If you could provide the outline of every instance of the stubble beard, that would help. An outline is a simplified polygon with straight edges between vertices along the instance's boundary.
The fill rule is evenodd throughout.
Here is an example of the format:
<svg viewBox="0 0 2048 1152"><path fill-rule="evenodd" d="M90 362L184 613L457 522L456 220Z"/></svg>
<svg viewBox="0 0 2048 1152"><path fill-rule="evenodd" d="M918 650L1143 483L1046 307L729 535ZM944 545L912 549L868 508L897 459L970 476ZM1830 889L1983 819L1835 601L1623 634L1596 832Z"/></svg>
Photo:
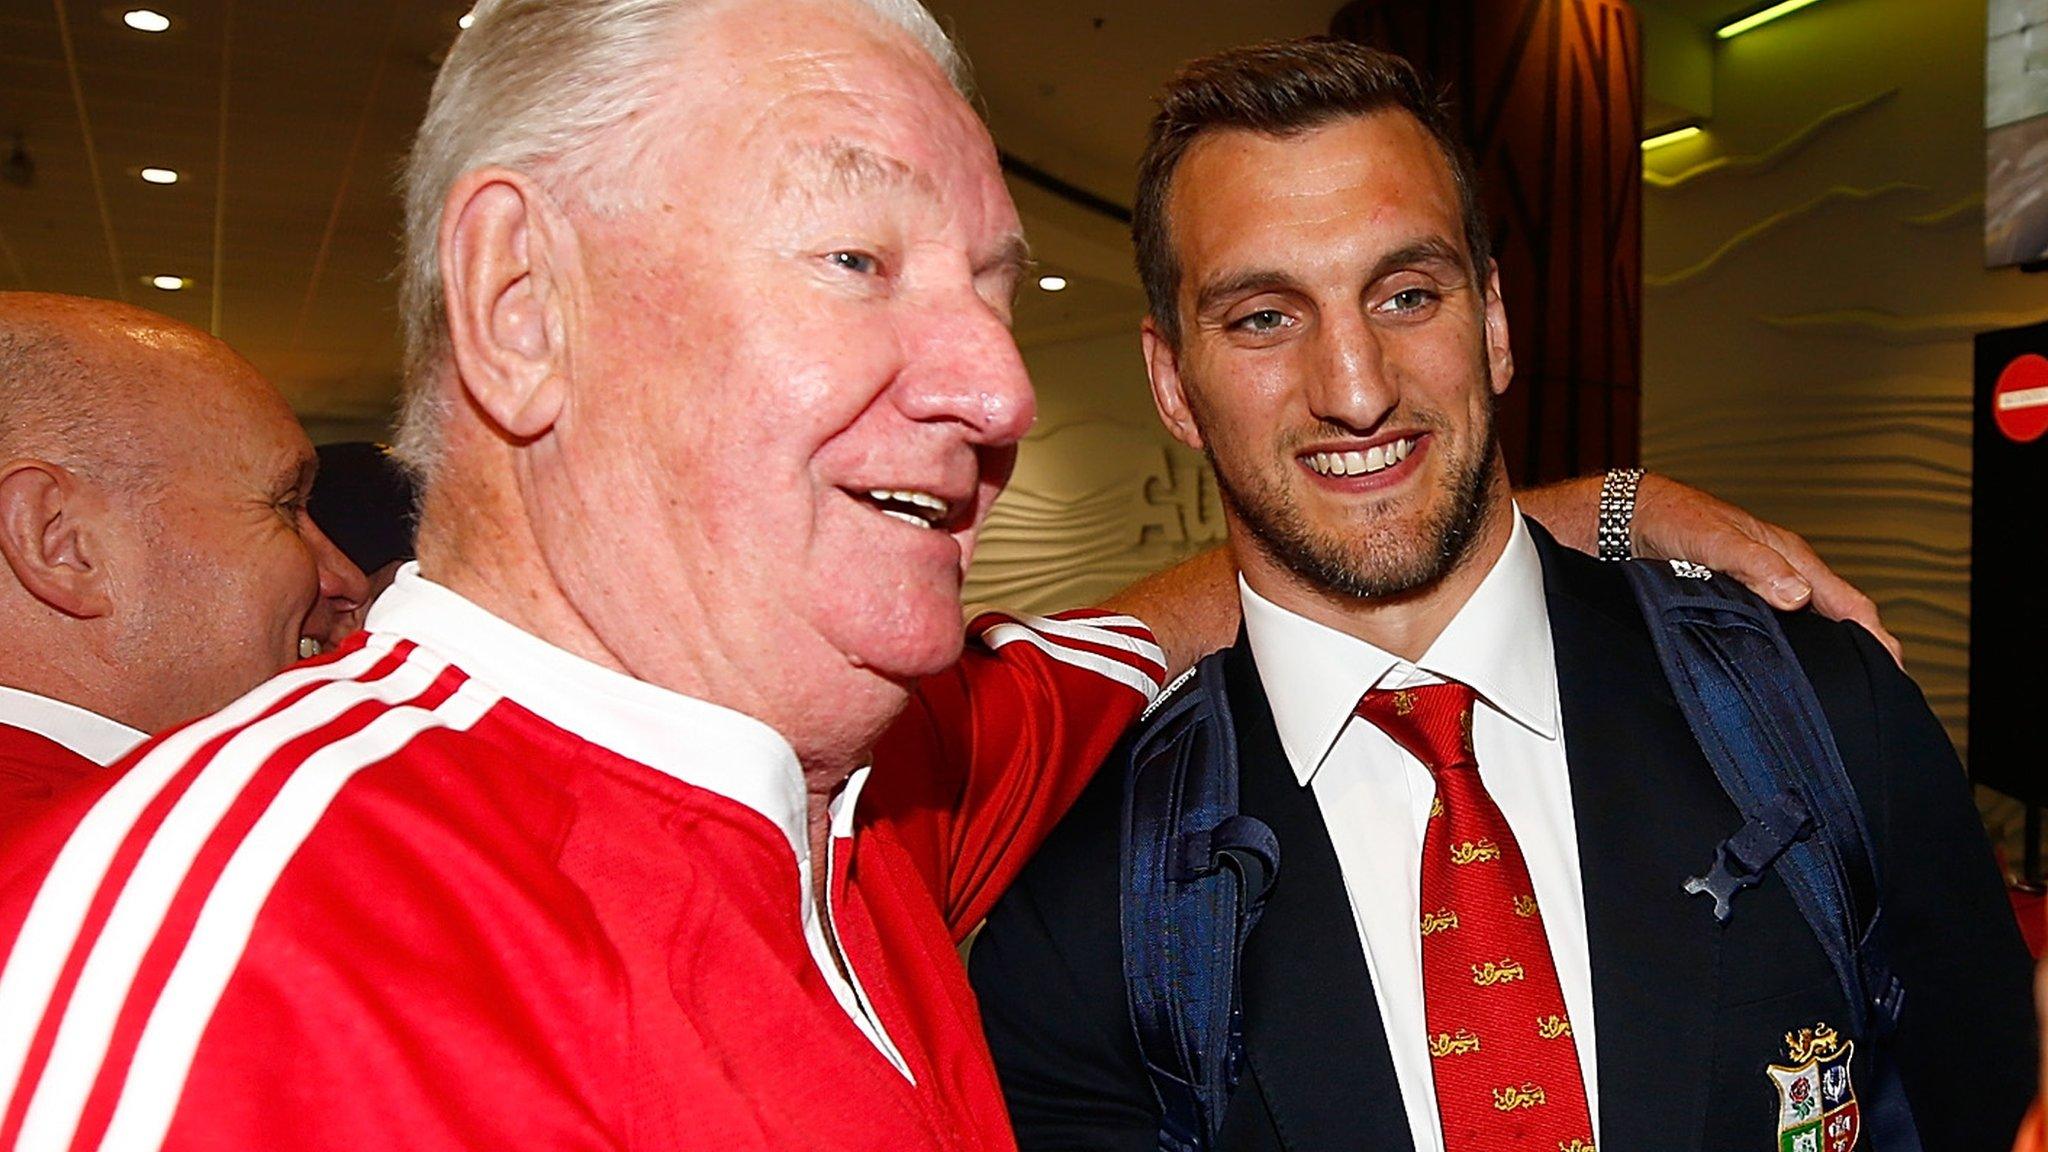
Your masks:
<svg viewBox="0 0 2048 1152"><path fill-rule="evenodd" d="M1374 524L1356 536L1339 536L1308 524L1281 485L1253 476L1249 484L1239 484L1219 465L1211 441L1203 446L1215 475L1221 497L1261 551L1313 587L1333 596L1355 598L1389 598L1413 592L1442 580L1466 558L1488 513L1487 500L1497 449L1495 405L1489 393L1473 450L1457 462L1439 485L1443 498L1428 512L1419 532L1412 536L1389 524Z"/></svg>

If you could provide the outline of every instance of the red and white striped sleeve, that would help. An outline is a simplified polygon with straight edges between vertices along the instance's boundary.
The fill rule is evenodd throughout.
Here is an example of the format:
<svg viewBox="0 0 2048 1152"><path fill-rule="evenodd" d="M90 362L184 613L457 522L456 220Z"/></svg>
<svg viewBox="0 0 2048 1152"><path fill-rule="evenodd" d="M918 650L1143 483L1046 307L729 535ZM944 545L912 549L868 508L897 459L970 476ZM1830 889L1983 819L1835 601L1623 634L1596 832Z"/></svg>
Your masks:
<svg viewBox="0 0 2048 1152"><path fill-rule="evenodd" d="M439 1037L355 1003L398 987L417 990L417 1003L442 1003L468 985L500 989L467 970L447 981L417 957L437 943L420 917L400 914L426 854L398 851L402 839L379 815L405 806L379 803L367 816L349 801L357 781L413 741L466 732L494 705L496 694L412 645L371 636L368 643L281 674L220 713L145 744L94 787L66 794L0 841L0 1149L308 1150L355 1146L402 1129L417 1149L475 1146L449 1138L461 1096L433 1078L458 1076L463 1067L522 1072L500 1047L448 1058L474 1029ZM363 1067L403 1067L405 1055L422 1061L417 1087L354 1073ZM361 892L365 910L305 899L293 886ZM340 834L372 846L343 860L310 846ZM336 937L362 963L338 967L314 940ZM379 938L410 931L409 951ZM456 842L420 835L433 847Z"/></svg>
<svg viewBox="0 0 2048 1152"><path fill-rule="evenodd" d="M1092 609L1039 617L988 612L970 622L968 647L956 668L920 682L908 709L877 746L874 772L861 803L864 819L886 827L917 861L956 938L971 931L1080 793L1125 729L1158 693L1165 669L1164 657L1148 628L1136 618Z"/></svg>

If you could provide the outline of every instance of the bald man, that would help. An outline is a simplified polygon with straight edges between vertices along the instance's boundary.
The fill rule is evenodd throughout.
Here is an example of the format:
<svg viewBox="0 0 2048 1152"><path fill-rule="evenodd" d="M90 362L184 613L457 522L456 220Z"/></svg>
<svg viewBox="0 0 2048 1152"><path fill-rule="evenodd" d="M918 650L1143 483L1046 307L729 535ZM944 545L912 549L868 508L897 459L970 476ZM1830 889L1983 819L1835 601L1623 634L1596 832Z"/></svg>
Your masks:
<svg viewBox="0 0 2048 1152"><path fill-rule="evenodd" d="M313 447L280 394L248 363L216 338L155 313L115 302L33 293L0 293L0 557L7 569L0 581L0 816L118 758L150 733L217 709L328 639L338 618L366 598L363 575L322 535L304 511L316 465Z"/></svg>

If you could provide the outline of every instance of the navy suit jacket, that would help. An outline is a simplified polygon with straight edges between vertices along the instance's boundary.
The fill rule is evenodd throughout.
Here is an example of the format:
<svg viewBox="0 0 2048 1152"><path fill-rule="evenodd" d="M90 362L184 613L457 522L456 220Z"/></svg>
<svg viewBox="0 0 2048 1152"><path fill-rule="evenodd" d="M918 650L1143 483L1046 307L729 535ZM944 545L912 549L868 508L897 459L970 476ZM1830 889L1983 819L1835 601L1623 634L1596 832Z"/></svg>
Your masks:
<svg viewBox="0 0 2048 1152"><path fill-rule="evenodd" d="M1786 1062L1786 1032L1848 1019L1834 972L1790 897L1773 876L1737 897L1730 922L1715 922L1710 901L1682 889L1742 821L1690 736L1622 572L1560 547L1535 526L1555 647L1585 900L1597 1029L1601 1152L1768 1152L1778 1148L1779 1095L1766 1066ZM2029 961L1990 855L1965 774L1919 691L1864 631L1803 614L1783 618L1789 636L1819 694L1873 832L1896 965L1909 997L1893 1048L1929 1152L2005 1152L2034 1088L2034 1046ZM1241 809L1271 825L1281 843L1280 873L1242 962L1247 1069L1225 1116L1224 1148L1410 1151L1412 1144L1377 1005L1332 844L1312 791L1299 785L1284 756L1248 645L1241 638L1224 665L1242 754ZM971 973L1022 1149L1156 1149L1157 1107L1139 1061L1123 987L1118 930L1120 767L1115 758L992 914L971 955ZM1856 1052L1851 1079L1868 1085L1867 1052Z"/></svg>

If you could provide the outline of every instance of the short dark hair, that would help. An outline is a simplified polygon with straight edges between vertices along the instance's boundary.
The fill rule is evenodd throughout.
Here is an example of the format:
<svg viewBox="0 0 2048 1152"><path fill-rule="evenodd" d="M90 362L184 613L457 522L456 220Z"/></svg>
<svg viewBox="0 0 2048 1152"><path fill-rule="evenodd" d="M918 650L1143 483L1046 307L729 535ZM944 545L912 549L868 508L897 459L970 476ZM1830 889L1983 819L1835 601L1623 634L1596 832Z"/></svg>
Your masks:
<svg viewBox="0 0 2048 1152"><path fill-rule="evenodd" d="M1234 48L1186 63L1163 89L1140 162L1132 229L1138 267L1153 321L1169 343L1178 346L1181 333L1176 301L1182 271L1174 251L1168 207L1174 173L1189 147L1205 134L1237 128L1280 138L1303 133L1344 118L1391 110L1411 114L1438 144L1451 170L1459 192L1466 243L1475 271L1481 271L1492 254L1472 161L1455 130L1445 98L1431 90L1411 63L1400 56L1333 37L1317 36Z"/></svg>

